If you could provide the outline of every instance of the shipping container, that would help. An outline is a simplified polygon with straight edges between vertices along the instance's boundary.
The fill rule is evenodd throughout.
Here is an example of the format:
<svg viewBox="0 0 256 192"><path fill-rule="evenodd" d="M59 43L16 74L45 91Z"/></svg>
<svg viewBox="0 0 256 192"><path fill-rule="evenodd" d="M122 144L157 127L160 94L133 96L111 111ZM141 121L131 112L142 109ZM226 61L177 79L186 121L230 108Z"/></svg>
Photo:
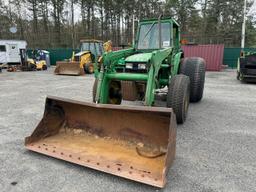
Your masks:
<svg viewBox="0 0 256 192"><path fill-rule="evenodd" d="M223 62L224 46L223 44L215 44L211 45L188 45L182 46L182 50L184 51L184 56L187 57L200 57L206 60L206 70L209 71L220 71L222 67Z"/></svg>

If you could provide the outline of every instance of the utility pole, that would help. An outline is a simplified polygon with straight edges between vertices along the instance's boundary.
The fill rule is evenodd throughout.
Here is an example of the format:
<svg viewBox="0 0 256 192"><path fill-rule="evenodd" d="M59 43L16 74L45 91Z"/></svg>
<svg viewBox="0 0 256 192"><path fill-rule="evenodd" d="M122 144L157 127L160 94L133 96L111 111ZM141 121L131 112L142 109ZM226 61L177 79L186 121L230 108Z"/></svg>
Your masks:
<svg viewBox="0 0 256 192"><path fill-rule="evenodd" d="M135 41L135 16L133 12L132 22L133 20L132 27L132 44L134 47Z"/></svg>
<svg viewBox="0 0 256 192"><path fill-rule="evenodd" d="M247 0L244 0L244 5L243 20L242 31L241 46L242 51L243 50L245 46L245 35L246 21L246 6Z"/></svg>

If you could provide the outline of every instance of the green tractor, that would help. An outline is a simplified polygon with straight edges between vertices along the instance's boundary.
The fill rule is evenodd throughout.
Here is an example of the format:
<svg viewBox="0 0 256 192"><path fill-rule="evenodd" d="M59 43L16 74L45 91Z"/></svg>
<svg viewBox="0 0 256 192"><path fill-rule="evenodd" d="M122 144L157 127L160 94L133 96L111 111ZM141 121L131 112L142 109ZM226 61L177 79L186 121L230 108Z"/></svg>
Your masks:
<svg viewBox="0 0 256 192"><path fill-rule="evenodd" d="M180 47L180 39L179 26L172 18L140 21L135 44L133 48L103 54L103 62L93 64L96 74L96 78L93 90L93 99L95 103L88 103L55 97L46 97L45 111L42 119L32 134L24 140L27 149L53 157L122 177L154 186L163 188L168 180L167 176L169 169L175 158L176 144L176 122L183 123L186 118L189 102L197 102L201 100L203 95L205 72L205 61L200 58L183 58L183 53ZM166 108L160 107L147 107L154 106L157 90L168 86ZM128 106L120 105L123 100L142 100L146 106Z"/></svg>
<svg viewBox="0 0 256 192"><path fill-rule="evenodd" d="M189 102L197 102L201 100L203 96L204 83L205 79L205 63L204 59L198 57L184 58L184 54L180 45L180 30L179 25L173 18L164 18L160 17L157 19L153 19L140 21L134 47L127 49L108 53L103 56L103 63L99 70L96 66L95 80L93 90L93 100L95 103L108 104L121 104L122 99L132 101L139 100L143 101L145 106L154 106L156 93L158 89L168 87L166 106L168 108L173 108L178 123L182 123L185 121L189 105Z"/></svg>

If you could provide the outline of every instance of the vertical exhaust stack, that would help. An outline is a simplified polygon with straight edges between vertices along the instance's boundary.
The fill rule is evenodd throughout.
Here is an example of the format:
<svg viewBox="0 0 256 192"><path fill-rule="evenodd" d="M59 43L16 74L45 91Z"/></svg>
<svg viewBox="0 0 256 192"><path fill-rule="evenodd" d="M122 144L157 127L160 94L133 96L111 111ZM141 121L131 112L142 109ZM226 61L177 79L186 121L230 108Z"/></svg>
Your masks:
<svg viewBox="0 0 256 192"><path fill-rule="evenodd" d="M124 106L98 104L81 102L53 97L47 97L46 102L44 116L32 134L25 139L25 145L27 149L63 160L129 179L158 187L164 187L166 182L166 176L175 156L176 140L176 118L172 109L152 107Z"/></svg>

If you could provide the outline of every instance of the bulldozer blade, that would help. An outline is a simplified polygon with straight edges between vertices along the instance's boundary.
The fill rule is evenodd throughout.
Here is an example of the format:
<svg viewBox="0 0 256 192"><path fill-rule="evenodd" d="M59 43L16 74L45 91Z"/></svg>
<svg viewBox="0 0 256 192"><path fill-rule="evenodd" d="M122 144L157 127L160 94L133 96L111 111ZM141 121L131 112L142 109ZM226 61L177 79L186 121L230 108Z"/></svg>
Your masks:
<svg viewBox="0 0 256 192"><path fill-rule="evenodd" d="M56 63L56 67L54 73L57 75L72 75L77 76L86 74L84 72L84 69L80 67L80 63L78 62L71 62L59 61Z"/></svg>
<svg viewBox="0 0 256 192"><path fill-rule="evenodd" d="M32 134L25 139L25 147L30 150L70 162L132 180L161 188L165 186L166 182L166 178L169 168L174 160L176 147L176 117L172 110L167 108L132 106L112 105L88 103L55 97L46 97L45 111L42 119Z"/></svg>

